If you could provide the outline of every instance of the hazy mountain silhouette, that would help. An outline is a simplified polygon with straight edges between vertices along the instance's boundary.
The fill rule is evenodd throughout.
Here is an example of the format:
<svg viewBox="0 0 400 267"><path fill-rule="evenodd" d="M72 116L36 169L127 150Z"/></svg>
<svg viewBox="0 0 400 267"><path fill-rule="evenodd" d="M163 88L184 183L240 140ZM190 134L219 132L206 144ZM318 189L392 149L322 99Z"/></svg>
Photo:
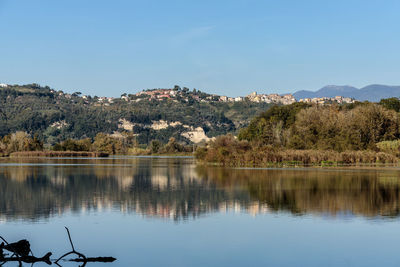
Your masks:
<svg viewBox="0 0 400 267"><path fill-rule="evenodd" d="M340 86L332 85L326 86L314 92L305 90L298 91L292 95L298 100L303 98L326 97L333 97L337 96L350 97L362 101L366 101L377 102L384 98L396 97L400 97L400 86L390 86L386 85L372 84L364 87L360 89L350 86Z"/></svg>

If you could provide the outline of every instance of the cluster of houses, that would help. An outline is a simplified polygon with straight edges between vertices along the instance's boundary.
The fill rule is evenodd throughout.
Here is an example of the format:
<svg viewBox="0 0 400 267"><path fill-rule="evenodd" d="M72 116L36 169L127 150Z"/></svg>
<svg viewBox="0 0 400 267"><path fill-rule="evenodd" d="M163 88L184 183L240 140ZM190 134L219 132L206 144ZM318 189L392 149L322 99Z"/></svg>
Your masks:
<svg viewBox="0 0 400 267"><path fill-rule="evenodd" d="M76 97L78 96L82 98L86 104L89 104L91 97L87 95L80 95L80 93L74 93L72 94L66 93L60 90L61 91L57 91L53 89L50 89L50 92L58 97L62 98L71 99L75 96ZM98 97L97 100L98 103L102 103L103 104L108 105L114 102L115 97Z"/></svg>
<svg viewBox="0 0 400 267"><path fill-rule="evenodd" d="M205 97L201 97L195 93L191 94L192 99L196 100L200 102L210 102L214 101L221 102L239 102L247 100L254 102L260 102L282 104L286 105L296 102L296 100L292 94L287 94L282 96L278 94L258 94L254 92L246 97L241 96L235 97L221 96L213 94L210 94ZM155 90L150 90L142 91L134 95L137 97L145 96L149 96L149 100L175 99L178 95L182 95L181 92L173 89L157 89ZM124 96L127 102L129 98L126 96Z"/></svg>
<svg viewBox="0 0 400 267"><path fill-rule="evenodd" d="M178 95L182 101L189 101L189 98L199 102L235 102L248 101L260 103L267 103L289 105L298 102L318 104L329 104L334 103L343 104L356 102L353 98L339 96L333 97L303 98L297 101L292 94L286 94L282 95L276 94L260 94L254 92L244 97L243 96L233 97L223 96L212 94L199 93L195 91L191 92L186 88L182 90L175 88L173 89L162 89L144 90L135 94L132 99L132 95L123 94L120 99L129 102L138 102L142 100L148 99L149 101L154 100L160 101L170 99L177 101ZM115 97L95 97L94 99L96 103L107 105L114 103ZM70 99L80 93L69 94L51 89L50 92L65 98ZM79 96L86 101L85 102L89 103L90 97L86 95ZM0 83L0 87L4 88L8 87L8 84Z"/></svg>
<svg viewBox="0 0 400 267"><path fill-rule="evenodd" d="M150 90L142 91L136 94L136 96L141 96L145 95L150 96L150 99L161 99L159 100L166 99L170 99L175 97L178 95L178 91L173 89L157 89L155 90Z"/></svg>
<svg viewBox="0 0 400 267"><path fill-rule="evenodd" d="M222 102L237 102L244 101L245 99L245 97L240 97L242 96L237 97L233 97L221 96L213 95L213 98L217 97L218 100Z"/></svg>
<svg viewBox="0 0 400 267"><path fill-rule="evenodd" d="M354 103L355 101L355 100L351 98L347 97L337 96L333 97L326 97L308 98L300 99L299 102L307 103L322 104L339 103L337 104Z"/></svg>
<svg viewBox="0 0 400 267"><path fill-rule="evenodd" d="M254 92L247 96L247 97L250 101L255 102L275 103L278 104L288 105L296 102L296 100L292 94L278 95L280 94L257 94L257 92Z"/></svg>
<svg viewBox="0 0 400 267"><path fill-rule="evenodd" d="M97 100L98 102L103 103L113 103L115 98L113 97L98 97Z"/></svg>
<svg viewBox="0 0 400 267"><path fill-rule="evenodd" d="M296 102L313 103L318 104L325 104L336 103L340 104L349 103L353 103L356 101L354 99L346 97L338 96L331 98L332 97L309 98L301 99L298 101L295 98L292 94L286 94L282 95L276 94L257 94L257 92L254 92L244 97L242 96L235 97L221 96L214 94L209 94L205 97L201 97L195 93L191 94L192 99L201 102L239 102L247 100L253 102L261 103L262 102L267 103L288 105L292 104ZM148 100L155 100L174 99L178 96L182 96L182 91L177 90L173 89L157 89L151 90L142 91L134 95L137 97L149 96ZM129 102L129 97L124 94L121 98ZM187 97L182 99L188 101Z"/></svg>

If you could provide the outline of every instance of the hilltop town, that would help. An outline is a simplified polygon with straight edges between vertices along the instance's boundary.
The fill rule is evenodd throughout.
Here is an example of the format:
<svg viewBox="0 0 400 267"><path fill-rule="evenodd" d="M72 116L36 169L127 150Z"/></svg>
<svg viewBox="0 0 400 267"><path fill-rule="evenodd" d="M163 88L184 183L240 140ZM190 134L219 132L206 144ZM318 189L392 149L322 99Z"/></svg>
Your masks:
<svg viewBox="0 0 400 267"><path fill-rule="evenodd" d="M163 100L168 99L189 101L190 99L185 93L191 92L191 99L195 101L204 102L238 102L247 101L261 103L289 105L298 102L321 104L329 104L336 103L340 104L351 103L355 103L354 99L347 97L337 96L332 98L330 97L325 97L307 98L296 100L292 94L286 94L282 95L276 94L259 94L254 92L246 96L229 97L223 95L209 94L194 90L192 91L184 87L182 91L178 86L173 89L160 89L144 90L133 95L122 95L121 98L127 101L133 100L137 102L147 98L149 100ZM113 98L104 98L100 101L113 101Z"/></svg>
<svg viewBox="0 0 400 267"><path fill-rule="evenodd" d="M82 98L86 103L93 102L101 103L108 105L119 99L129 102L139 102L145 100L159 100L157 101L167 100L191 102L191 101L202 102L238 102L247 101L261 103L288 105L298 102L321 104L329 104L336 103L341 104L350 103L354 103L356 99L341 96L329 97L325 97L305 98L297 100L292 94L285 94L281 95L276 93L270 94L260 94L254 92L246 96L229 97L229 96L205 93L195 89L191 90L186 87L175 86L173 89L149 89L143 90L135 94L122 94L120 98L102 96L102 97L83 95L79 92L71 94L58 91L49 88L49 92L57 96L71 99L73 96ZM4 83L0 83L0 88L15 88L15 85L12 86Z"/></svg>

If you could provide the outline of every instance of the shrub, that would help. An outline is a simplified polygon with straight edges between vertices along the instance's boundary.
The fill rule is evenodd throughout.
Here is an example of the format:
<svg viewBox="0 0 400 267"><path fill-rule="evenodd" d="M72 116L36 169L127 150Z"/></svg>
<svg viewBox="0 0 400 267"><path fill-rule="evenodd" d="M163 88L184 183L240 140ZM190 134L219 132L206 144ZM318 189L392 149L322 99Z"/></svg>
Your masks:
<svg viewBox="0 0 400 267"><path fill-rule="evenodd" d="M383 141L376 144L377 148L382 152L388 153L397 157L400 157L400 140L394 140L392 141Z"/></svg>
<svg viewBox="0 0 400 267"><path fill-rule="evenodd" d="M157 140L152 140L150 145L150 149L151 153L158 153L160 151L161 147L161 142Z"/></svg>

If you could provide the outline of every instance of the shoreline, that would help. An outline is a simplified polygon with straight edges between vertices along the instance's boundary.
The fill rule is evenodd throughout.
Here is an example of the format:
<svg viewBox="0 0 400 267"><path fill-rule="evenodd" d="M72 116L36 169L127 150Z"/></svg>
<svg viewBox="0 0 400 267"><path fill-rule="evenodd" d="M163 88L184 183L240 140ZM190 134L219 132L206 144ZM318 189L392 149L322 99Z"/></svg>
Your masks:
<svg viewBox="0 0 400 267"><path fill-rule="evenodd" d="M0 158L6 159L13 158L116 158L121 157L130 158L128 157L137 158L195 158L194 153L172 153L158 154L160 153L154 154L117 154L111 155L107 153L101 152L76 151L20 151L18 152L14 152L8 155L0 155Z"/></svg>
<svg viewBox="0 0 400 267"><path fill-rule="evenodd" d="M110 159L108 160L117 159L158 159L193 159L193 164L197 166L243 170L311 170L341 170L345 171L354 170L400 170L400 163L355 163L345 164L337 163L333 165L331 164L309 164L297 163L293 164L283 163L272 163L265 165L260 165L248 166L244 165L240 166L213 162L207 162L197 159L192 155L163 154L151 155L131 155L127 154L121 155L94 156L86 155L88 153L73 153L80 156L68 156L67 153L63 153L63 155L53 156L46 155L46 156L35 155L31 152L29 156L23 156L27 153L21 153L16 156L1 157L0 159L55 159Z"/></svg>
<svg viewBox="0 0 400 267"><path fill-rule="evenodd" d="M400 169L400 163L360 163L338 164L334 165L318 164L305 164L301 163L297 164L272 163L265 165L256 165L252 166L242 165L232 165L220 163L212 162L205 162L197 159L197 165L202 166L216 167L232 169L243 170L254 170L289 169L294 169L298 170L305 169L305 170L310 169L333 169L337 170L342 169L344 170L349 169L356 169L360 170L365 169L365 170L372 169L376 170L381 169Z"/></svg>
<svg viewBox="0 0 400 267"><path fill-rule="evenodd" d="M76 158L83 157L93 157L100 158L109 157L109 153L99 152L77 151L21 151L19 152L14 152L9 155L8 158L33 158L46 157L50 158L65 157L72 157Z"/></svg>

